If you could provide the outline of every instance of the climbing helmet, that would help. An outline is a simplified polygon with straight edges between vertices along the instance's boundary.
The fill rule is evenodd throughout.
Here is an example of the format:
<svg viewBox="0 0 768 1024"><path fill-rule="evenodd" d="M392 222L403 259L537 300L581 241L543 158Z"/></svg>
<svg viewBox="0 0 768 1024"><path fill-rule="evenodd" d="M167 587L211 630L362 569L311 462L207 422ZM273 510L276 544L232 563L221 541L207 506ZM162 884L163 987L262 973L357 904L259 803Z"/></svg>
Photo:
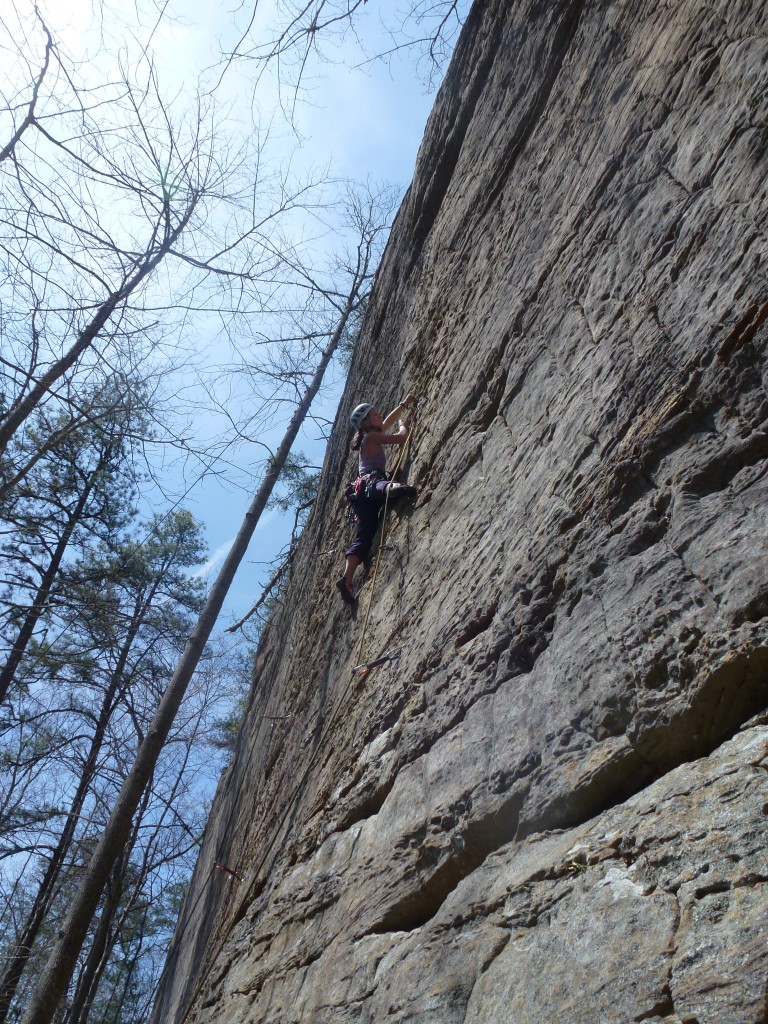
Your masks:
<svg viewBox="0 0 768 1024"><path fill-rule="evenodd" d="M372 403L365 403L365 402L358 405L353 411L350 416L350 423L355 430L359 429L362 422L370 410L374 407Z"/></svg>

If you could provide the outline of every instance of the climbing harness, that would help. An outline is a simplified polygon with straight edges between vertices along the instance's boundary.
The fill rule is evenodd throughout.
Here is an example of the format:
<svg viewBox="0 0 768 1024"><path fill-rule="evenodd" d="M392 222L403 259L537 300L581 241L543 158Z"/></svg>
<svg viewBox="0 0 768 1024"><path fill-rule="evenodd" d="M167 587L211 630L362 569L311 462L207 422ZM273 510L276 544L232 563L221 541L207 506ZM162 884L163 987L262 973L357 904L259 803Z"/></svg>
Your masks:
<svg viewBox="0 0 768 1024"><path fill-rule="evenodd" d="M362 502L372 500L375 496L375 491L377 482L388 479L386 474L383 470L375 469L357 477L354 481L348 481L343 492L347 502L347 520L352 523L357 522L359 506Z"/></svg>

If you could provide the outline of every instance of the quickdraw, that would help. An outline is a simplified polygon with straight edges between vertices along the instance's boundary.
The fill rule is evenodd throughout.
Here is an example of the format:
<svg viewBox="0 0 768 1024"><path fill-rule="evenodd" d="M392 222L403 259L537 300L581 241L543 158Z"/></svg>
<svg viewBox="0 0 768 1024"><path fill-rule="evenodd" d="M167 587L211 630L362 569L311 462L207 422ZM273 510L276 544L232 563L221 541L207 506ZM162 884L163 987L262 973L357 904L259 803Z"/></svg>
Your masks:
<svg viewBox="0 0 768 1024"><path fill-rule="evenodd" d="M358 671L369 670L391 661L399 660L403 649L399 649L392 653L386 654L369 662L354 666L353 671Z"/></svg>

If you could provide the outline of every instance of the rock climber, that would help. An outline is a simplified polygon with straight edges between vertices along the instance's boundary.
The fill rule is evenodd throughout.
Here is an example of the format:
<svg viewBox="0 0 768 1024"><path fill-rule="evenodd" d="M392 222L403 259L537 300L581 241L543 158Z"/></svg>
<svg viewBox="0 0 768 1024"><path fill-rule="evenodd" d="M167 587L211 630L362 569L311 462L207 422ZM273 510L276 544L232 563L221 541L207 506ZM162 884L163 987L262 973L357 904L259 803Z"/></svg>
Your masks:
<svg viewBox="0 0 768 1024"><path fill-rule="evenodd" d="M418 491L415 487L387 479L385 445L403 445L408 438L409 428L407 422L401 422L396 433L388 433L404 412L407 416L416 404L416 397L409 393L405 400L384 418L371 403L363 402L355 408L350 417L350 423L357 432L352 443L352 451L359 451L359 475L354 484L349 486L347 493L356 515L356 533L353 543L345 552L345 570L335 583L342 598L348 605L356 602L353 586L353 577L357 566L368 556L388 491L390 499L415 496Z"/></svg>

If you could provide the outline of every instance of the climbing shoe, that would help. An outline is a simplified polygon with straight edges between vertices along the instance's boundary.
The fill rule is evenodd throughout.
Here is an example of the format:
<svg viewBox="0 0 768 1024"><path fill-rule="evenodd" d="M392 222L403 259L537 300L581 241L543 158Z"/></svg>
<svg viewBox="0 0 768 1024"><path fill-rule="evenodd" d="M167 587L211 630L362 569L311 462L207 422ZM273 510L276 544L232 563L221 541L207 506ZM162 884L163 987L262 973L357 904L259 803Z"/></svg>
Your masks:
<svg viewBox="0 0 768 1024"><path fill-rule="evenodd" d="M350 605L354 605L357 599L356 598L353 591L352 585L347 583L343 575L338 578L336 582L336 587L339 591L344 602Z"/></svg>
<svg viewBox="0 0 768 1024"><path fill-rule="evenodd" d="M414 497L418 494L418 490L415 486L393 482L388 485L388 490L391 498L395 498Z"/></svg>

